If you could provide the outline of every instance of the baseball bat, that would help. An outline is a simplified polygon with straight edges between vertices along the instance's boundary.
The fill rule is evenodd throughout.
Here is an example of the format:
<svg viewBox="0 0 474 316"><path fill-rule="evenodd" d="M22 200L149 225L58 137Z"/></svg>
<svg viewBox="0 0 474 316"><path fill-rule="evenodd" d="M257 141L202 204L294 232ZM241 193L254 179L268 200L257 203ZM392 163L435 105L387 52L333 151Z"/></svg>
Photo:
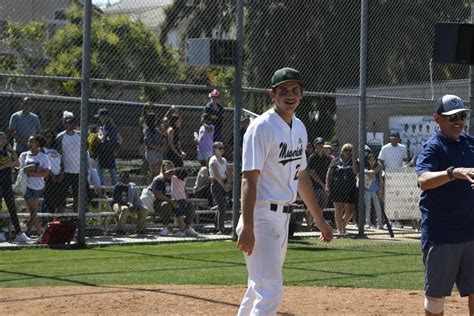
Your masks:
<svg viewBox="0 0 474 316"><path fill-rule="evenodd" d="M385 209L383 205L382 210L382 216L383 220L386 224L388 232L391 238L394 238L394 234L391 223L390 222L385 212Z"/></svg>

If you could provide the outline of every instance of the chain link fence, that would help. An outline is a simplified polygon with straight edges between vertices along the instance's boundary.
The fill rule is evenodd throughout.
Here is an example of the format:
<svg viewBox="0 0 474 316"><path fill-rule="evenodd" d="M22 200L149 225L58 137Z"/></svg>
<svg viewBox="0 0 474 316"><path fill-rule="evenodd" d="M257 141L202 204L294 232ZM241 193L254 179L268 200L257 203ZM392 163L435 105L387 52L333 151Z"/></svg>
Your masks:
<svg viewBox="0 0 474 316"><path fill-rule="evenodd" d="M80 138L88 138L88 183L85 222L86 243L108 243L166 241L188 238L219 239L232 237L232 190L235 75L236 1L172 0L165 1L125 0L92 9L88 135L80 135L82 54L84 6L82 1L57 0L42 4L38 1L1 1L0 96L4 115L0 119L0 128L20 157L19 170L25 170L27 191L7 197L10 173L2 172L3 199L0 227L9 240L15 240L19 231L42 241L45 231L54 231L52 221L77 222ZM268 91L274 70L287 66L299 69L303 76L305 95L296 115L305 123L309 140L307 150L316 193L326 218L333 226L354 236L359 234L358 217L365 217L364 234L388 237L382 209L399 236L419 237L418 189L412 164L423 143L437 129L431 117L434 99L446 93L456 94L469 104L469 70L467 66L431 64L434 24L442 21L469 22L471 9L470 1L413 1L369 0L368 33L366 143L366 168L375 170L375 176L366 176L366 210L359 210L355 174L344 191L355 196L342 212L333 202L330 192L335 178L336 163L349 164L342 149L352 148L356 158L360 138L358 133L361 1L314 1L245 1L242 86L243 129L254 117L272 106ZM291 234L318 234L302 202L298 201L290 226ZM396 131L407 152L400 161L379 152ZM222 185L209 178L209 164L223 163L213 150L222 146L227 165ZM349 213L354 208L353 216L339 223L339 214ZM12 179L14 184L20 172L13 168ZM19 218L19 226L14 219L14 206ZM377 160L384 160L384 172ZM72 229L63 227L63 236Z"/></svg>

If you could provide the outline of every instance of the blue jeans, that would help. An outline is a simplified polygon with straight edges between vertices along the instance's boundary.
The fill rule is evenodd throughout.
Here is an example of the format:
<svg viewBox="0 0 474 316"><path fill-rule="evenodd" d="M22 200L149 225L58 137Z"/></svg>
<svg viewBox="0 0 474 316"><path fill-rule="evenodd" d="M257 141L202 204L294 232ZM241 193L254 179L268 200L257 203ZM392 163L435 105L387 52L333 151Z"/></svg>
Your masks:
<svg viewBox="0 0 474 316"><path fill-rule="evenodd" d="M104 176L103 172L104 170L108 170L111 178L111 184L113 187L116 183L117 185L117 176L116 169L105 169L97 168L98 173L101 184L102 185L104 185L104 180L103 176Z"/></svg>
<svg viewBox="0 0 474 316"><path fill-rule="evenodd" d="M365 199L365 213L366 223L367 225L371 225L371 202L373 202L376 213L376 216L377 226L382 226L382 212L379 198L378 197L377 192L371 192L366 190L364 195Z"/></svg>

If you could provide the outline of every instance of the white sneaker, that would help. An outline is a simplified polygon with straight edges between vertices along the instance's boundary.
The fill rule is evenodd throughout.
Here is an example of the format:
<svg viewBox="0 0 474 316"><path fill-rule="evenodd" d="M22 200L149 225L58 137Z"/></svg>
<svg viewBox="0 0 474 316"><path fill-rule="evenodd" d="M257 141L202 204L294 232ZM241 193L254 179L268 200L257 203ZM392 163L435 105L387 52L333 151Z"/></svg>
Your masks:
<svg viewBox="0 0 474 316"><path fill-rule="evenodd" d="M197 237L199 236L197 232L191 227L188 228L184 231L187 237L188 236L193 237Z"/></svg>
<svg viewBox="0 0 474 316"><path fill-rule="evenodd" d="M22 244L27 244L25 243L31 242L31 240L25 233L21 233L16 235L15 241Z"/></svg>
<svg viewBox="0 0 474 316"><path fill-rule="evenodd" d="M164 227L160 232L160 236L167 236L169 234L169 230L168 227Z"/></svg>
<svg viewBox="0 0 474 316"><path fill-rule="evenodd" d="M178 237L186 237L186 233L182 231L177 231L179 232L176 232L175 236Z"/></svg>
<svg viewBox="0 0 474 316"><path fill-rule="evenodd" d="M0 232L0 242L5 242L6 241L6 237L4 232Z"/></svg>

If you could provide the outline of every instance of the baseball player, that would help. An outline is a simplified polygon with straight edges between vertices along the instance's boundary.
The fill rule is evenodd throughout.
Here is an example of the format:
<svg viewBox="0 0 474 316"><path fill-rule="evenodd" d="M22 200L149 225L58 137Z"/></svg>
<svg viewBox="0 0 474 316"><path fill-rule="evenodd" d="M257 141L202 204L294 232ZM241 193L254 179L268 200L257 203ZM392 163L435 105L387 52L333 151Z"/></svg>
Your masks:
<svg viewBox="0 0 474 316"><path fill-rule="evenodd" d="M284 68L276 71L272 78L272 88L269 92L275 106L252 121L244 136L242 169L243 173L241 198L242 204L242 213L237 228L238 237L237 246L244 254L248 272L248 288L239 309L238 315L276 315L283 296L283 285L282 268L287 248L288 226L292 209L290 205L294 202L298 192L311 213L321 233L320 241L329 242L333 237L332 229L324 220L321 209L316 200L310 178L305 169L307 164L305 152L307 144L307 134L304 124L293 115L303 96L303 85L298 71L291 68Z"/></svg>

